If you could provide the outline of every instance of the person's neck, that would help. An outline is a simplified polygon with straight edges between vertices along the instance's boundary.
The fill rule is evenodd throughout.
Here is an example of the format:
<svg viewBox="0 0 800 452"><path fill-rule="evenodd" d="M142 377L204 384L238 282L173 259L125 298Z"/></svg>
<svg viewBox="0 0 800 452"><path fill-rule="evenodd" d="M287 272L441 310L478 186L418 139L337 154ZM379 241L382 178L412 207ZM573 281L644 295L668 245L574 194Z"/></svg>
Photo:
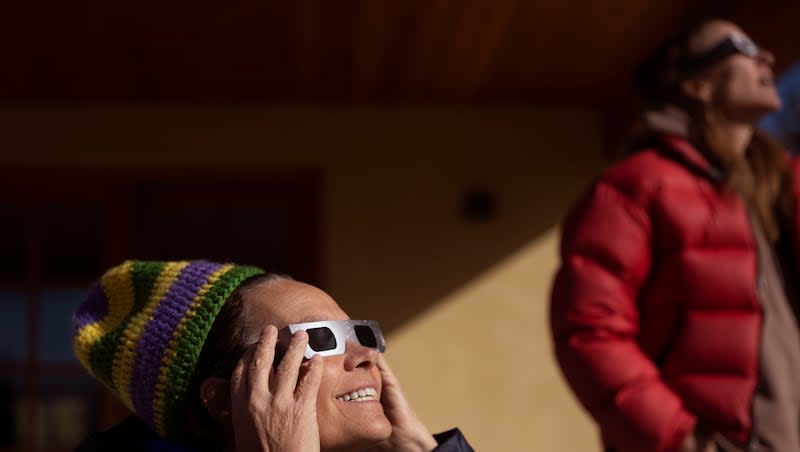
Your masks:
<svg viewBox="0 0 800 452"><path fill-rule="evenodd" d="M727 140L731 151L738 156L744 156L747 149L751 142L753 134L755 129L753 124L744 122L723 121L718 124L719 130Z"/></svg>

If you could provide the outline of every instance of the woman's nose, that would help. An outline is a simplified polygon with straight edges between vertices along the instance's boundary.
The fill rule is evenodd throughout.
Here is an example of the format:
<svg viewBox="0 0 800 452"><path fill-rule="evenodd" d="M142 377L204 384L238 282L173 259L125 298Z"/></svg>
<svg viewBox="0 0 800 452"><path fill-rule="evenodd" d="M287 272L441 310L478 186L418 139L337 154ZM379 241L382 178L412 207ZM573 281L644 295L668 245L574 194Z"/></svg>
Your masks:
<svg viewBox="0 0 800 452"><path fill-rule="evenodd" d="M774 54L770 51L765 49L759 49L758 56L757 54L757 59L762 62L769 66L773 66L775 62Z"/></svg>
<svg viewBox="0 0 800 452"><path fill-rule="evenodd" d="M345 362L345 370L353 370L359 367L366 367L368 368L376 365L377 359L377 350L373 348L363 346L356 342L352 341L347 341L346 345Z"/></svg>

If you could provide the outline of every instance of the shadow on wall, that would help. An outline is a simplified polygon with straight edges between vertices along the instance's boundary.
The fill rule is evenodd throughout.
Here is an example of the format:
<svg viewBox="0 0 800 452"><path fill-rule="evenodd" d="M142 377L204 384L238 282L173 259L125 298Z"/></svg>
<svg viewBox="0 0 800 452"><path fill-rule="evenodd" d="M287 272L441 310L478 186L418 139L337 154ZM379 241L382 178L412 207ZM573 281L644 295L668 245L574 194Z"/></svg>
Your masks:
<svg viewBox="0 0 800 452"><path fill-rule="evenodd" d="M340 118L356 131L332 136L325 166L325 264L327 288L353 317L378 318L389 332L418 315L540 235L561 220L565 210L603 164L602 133L597 115L583 110L486 110L482 111L404 111L350 112ZM493 204L490 218L471 219L464 215L466 197L477 191L478 197L489 195Z"/></svg>
<svg viewBox="0 0 800 452"><path fill-rule="evenodd" d="M557 137L540 134L541 142L527 144L527 149L490 145L477 152L459 152L445 148L426 157L399 159L387 164L387 172L368 164L337 167L331 170L330 177L343 181L332 188L335 201L330 200L329 255L330 289L352 315L380 319L390 332L445 298L534 240L561 221L566 210L601 164L599 146L575 143L586 136ZM477 218L464 214L471 209L490 215ZM598 156L586 158L593 150Z"/></svg>

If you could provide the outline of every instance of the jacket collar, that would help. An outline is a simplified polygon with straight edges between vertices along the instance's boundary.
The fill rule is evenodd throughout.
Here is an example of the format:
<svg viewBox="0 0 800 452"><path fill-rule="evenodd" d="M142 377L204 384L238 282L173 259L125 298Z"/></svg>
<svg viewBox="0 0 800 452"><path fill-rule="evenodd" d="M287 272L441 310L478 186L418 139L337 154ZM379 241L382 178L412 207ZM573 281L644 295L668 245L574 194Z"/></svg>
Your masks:
<svg viewBox="0 0 800 452"><path fill-rule="evenodd" d="M668 104L659 108L646 110L642 113L643 135L655 135L657 147L662 154L684 165L692 171L717 182L723 182L725 173L688 141L690 126L690 117L684 110L675 105Z"/></svg>
<svg viewBox="0 0 800 452"><path fill-rule="evenodd" d="M692 170L710 178L716 182L724 182L724 172L718 167L712 164L707 157L689 142L686 138L675 135L665 133L660 135L660 151L670 157Z"/></svg>

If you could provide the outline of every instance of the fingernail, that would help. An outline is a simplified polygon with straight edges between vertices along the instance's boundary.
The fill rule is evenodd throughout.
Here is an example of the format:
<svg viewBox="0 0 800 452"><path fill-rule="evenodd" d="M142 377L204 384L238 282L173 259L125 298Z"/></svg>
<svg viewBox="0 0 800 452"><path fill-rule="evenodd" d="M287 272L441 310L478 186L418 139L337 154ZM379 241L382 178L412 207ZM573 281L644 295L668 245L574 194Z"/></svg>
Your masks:
<svg viewBox="0 0 800 452"><path fill-rule="evenodd" d="M262 330L262 334L265 336L273 334L276 330L276 327L272 325L268 325Z"/></svg>
<svg viewBox="0 0 800 452"><path fill-rule="evenodd" d="M296 332L295 331L294 338L295 338L299 340L304 338L307 334L304 330L300 330Z"/></svg>

